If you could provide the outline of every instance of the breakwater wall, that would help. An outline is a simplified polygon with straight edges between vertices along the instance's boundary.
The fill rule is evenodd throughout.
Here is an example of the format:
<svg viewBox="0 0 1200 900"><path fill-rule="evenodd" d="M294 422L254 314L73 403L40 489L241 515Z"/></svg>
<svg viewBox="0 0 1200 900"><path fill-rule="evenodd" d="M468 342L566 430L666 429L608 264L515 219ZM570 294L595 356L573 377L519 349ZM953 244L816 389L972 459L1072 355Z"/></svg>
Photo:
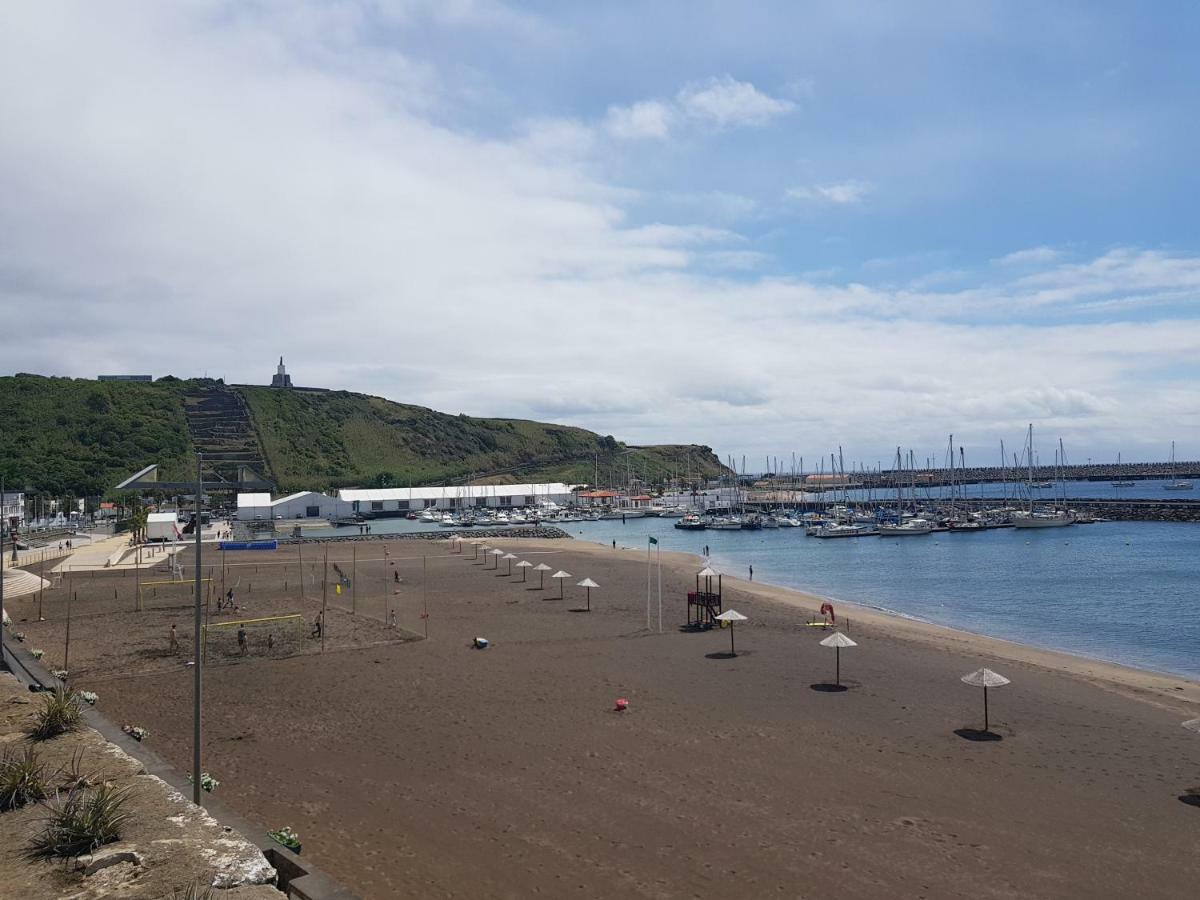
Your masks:
<svg viewBox="0 0 1200 900"><path fill-rule="evenodd" d="M1073 510L1109 520L1176 522L1200 522L1200 501L1119 500L1070 498L1065 505ZM956 505L974 508L995 507L997 500L958 500ZM1044 500L1035 504L1040 508L1048 504Z"/></svg>

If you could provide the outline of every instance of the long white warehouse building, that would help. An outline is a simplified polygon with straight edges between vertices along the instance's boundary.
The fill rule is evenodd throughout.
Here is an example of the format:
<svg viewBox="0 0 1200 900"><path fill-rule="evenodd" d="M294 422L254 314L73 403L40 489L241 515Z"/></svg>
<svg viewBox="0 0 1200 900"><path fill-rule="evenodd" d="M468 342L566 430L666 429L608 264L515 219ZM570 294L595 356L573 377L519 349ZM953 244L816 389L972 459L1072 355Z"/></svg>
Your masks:
<svg viewBox="0 0 1200 900"><path fill-rule="evenodd" d="M531 507L550 504L565 505L573 499L572 486L562 483L355 489L339 489L337 497L317 492L301 492L274 499L268 493L244 493L237 496L237 519L242 520L261 520L314 518L393 517L429 509L449 511L471 508L501 508Z"/></svg>

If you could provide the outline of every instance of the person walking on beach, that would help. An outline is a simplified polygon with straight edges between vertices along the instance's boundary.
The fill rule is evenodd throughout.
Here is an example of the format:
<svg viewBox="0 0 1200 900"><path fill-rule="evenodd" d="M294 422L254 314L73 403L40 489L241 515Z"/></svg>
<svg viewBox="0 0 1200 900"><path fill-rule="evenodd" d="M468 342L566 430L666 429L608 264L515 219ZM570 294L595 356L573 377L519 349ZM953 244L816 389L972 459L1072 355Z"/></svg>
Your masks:
<svg viewBox="0 0 1200 900"><path fill-rule="evenodd" d="M613 549L615 550L616 548L616 543L615 539L613 539L612 544Z"/></svg>
<svg viewBox="0 0 1200 900"><path fill-rule="evenodd" d="M175 624L170 625L168 640L169 638L169 649L172 654L177 654L179 650L176 628Z"/></svg>
<svg viewBox="0 0 1200 900"><path fill-rule="evenodd" d="M749 579L752 583L754 572L753 567L751 564L749 567Z"/></svg>
<svg viewBox="0 0 1200 900"><path fill-rule="evenodd" d="M314 620L313 627L310 637L314 638L320 638L322 633L323 623L323 613L318 613Z"/></svg>
<svg viewBox="0 0 1200 900"><path fill-rule="evenodd" d="M395 570L393 574L394 574L394 583L398 584L400 583L400 579L398 570Z"/></svg>
<svg viewBox="0 0 1200 900"><path fill-rule="evenodd" d="M247 634L244 627L240 626L237 633L237 640L241 657L242 656L246 656L248 652Z"/></svg>

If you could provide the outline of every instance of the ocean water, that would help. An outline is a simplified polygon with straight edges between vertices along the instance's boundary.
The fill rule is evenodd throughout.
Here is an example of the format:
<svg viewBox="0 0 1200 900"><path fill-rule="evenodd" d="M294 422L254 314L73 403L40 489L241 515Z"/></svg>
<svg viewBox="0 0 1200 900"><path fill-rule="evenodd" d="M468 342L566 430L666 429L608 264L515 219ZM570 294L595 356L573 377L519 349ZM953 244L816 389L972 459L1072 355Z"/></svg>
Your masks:
<svg viewBox="0 0 1200 900"><path fill-rule="evenodd" d="M753 564L755 579L982 634L1142 668L1200 679L1200 523L1111 522L1040 530L1000 529L961 534L945 532L902 538L871 537L828 540L806 537L800 527L753 531L684 531L673 528L674 519L644 518L563 524L575 538L644 549L650 535L658 538L663 549L701 553L707 543L713 565L722 572L744 578Z"/></svg>

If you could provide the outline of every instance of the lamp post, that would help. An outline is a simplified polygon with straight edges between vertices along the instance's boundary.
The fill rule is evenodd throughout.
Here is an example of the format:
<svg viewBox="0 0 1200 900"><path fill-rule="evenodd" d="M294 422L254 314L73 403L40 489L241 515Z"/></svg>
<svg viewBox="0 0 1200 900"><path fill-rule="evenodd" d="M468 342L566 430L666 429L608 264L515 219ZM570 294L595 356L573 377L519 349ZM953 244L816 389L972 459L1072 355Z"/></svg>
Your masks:
<svg viewBox="0 0 1200 900"><path fill-rule="evenodd" d="M202 454L197 454L195 510L195 550L194 597L194 666L193 743L193 802L198 806L202 805L201 771L202 709L202 655L200 650L202 635L201 580L201 560L202 504L203 483L202 476Z"/></svg>

